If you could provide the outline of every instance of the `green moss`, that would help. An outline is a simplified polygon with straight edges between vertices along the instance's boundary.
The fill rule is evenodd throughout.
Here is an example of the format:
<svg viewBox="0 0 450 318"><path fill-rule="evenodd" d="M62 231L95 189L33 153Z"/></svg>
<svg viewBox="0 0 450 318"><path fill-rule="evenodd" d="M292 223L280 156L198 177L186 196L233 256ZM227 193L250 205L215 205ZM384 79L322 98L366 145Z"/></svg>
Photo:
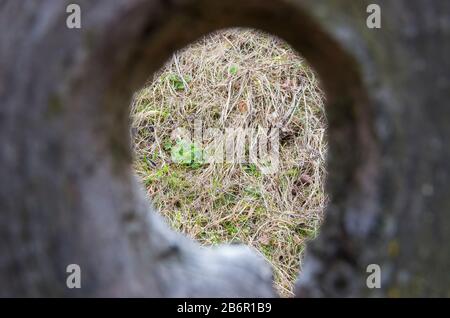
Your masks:
<svg viewBox="0 0 450 318"><path fill-rule="evenodd" d="M239 230L238 229L236 225L232 222L230 221L226 221L228 222L224 222L222 225L225 229L226 230L228 235L233 236L237 234Z"/></svg>
<svg viewBox="0 0 450 318"><path fill-rule="evenodd" d="M250 186L244 189L245 194L246 194L254 198L259 199L263 196L262 195L259 190L255 187Z"/></svg>
<svg viewBox="0 0 450 318"><path fill-rule="evenodd" d="M255 164L246 164L242 166L244 167L243 168L246 173L252 176L259 177L261 177L261 173Z"/></svg>
<svg viewBox="0 0 450 318"><path fill-rule="evenodd" d="M300 237L305 238L313 238L316 236L316 232L314 228L308 227L308 226L304 224L300 224L295 227L295 231Z"/></svg>

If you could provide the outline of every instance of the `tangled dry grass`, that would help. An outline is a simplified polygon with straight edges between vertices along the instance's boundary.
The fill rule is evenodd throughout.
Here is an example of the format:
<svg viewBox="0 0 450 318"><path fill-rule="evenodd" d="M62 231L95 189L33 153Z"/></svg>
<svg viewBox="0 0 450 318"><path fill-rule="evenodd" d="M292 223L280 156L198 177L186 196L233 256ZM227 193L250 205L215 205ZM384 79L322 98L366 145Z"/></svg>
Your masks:
<svg viewBox="0 0 450 318"><path fill-rule="evenodd" d="M316 236L321 222L326 201L324 186L326 146L324 138L326 123L323 106L324 97L315 74L304 61L286 43L275 37L250 29L230 29L209 35L175 55L147 86L135 95L132 110L132 130L135 152L135 168L155 206L173 227L204 244L215 244L227 242L240 242L253 246L273 265L276 287L282 296L292 296L292 286L300 266L300 260L306 241ZM274 174L263 174L256 165L249 163L179 164L171 161L171 152L178 142L172 133L176 127L192 128L195 119L201 119L204 127L280 127L280 169Z"/></svg>

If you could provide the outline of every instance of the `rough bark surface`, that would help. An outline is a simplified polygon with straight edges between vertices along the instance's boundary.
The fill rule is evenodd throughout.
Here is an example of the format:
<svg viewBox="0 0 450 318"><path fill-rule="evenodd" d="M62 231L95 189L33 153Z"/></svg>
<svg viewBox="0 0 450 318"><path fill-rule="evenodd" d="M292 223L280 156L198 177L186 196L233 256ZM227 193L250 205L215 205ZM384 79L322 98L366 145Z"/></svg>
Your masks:
<svg viewBox="0 0 450 318"><path fill-rule="evenodd" d="M126 0L67 1L51 0L22 1L0 0L0 296L273 296L270 267L248 248L240 246L205 248L170 230L152 209L132 172L128 122L131 95L174 51L216 29L234 26L255 27L283 37L307 59L320 75L326 92L329 129L328 191L332 199L319 237L308 246L296 290L298 296L450 296L450 256L446 245L450 240L450 133L448 100L450 93L450 2L418 0L389 1L317 0L174 0L170 1ZM66 29L66 6L78 2L82 11L82 29ZM66 288L66 266L73 262L82 267L82 289ZM382 29L368 29L366 7L371 2L379 3L382 11ZM381 289L367 289L366 266L379 263L382 273Z"/></svg>

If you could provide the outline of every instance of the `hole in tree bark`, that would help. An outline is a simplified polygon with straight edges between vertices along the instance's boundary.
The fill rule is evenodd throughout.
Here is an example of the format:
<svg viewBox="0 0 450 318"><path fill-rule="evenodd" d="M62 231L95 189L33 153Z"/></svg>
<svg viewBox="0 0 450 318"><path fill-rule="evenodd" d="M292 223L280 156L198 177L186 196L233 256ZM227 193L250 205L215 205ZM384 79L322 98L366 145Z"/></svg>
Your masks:
<svg viewBox="0 0 450 318"><path fill-rule="evenodd" d="M327 96L328 142L329 146L327 187L331 196L326 219L316 240L309 244L295 295L338 295L342 291L334 284L333 271L345 273L344 280L353 280L354 284L346 284L345 296L366 292L364 268L374 256L382 255L383 240L376 237L378 210L376 181L378 161L371 110L373 106L365 94L360 76L361 66L349 52L347 39L361 39L343 26L333 35L326 15L335 9L315 2L241 0L219 1L186 1L170 2L142 1L119 2L91 1L83 3L85 16L82 29L76 31L62 28L64 10L53 10L36 17L32 6L4 4L14 11L22 8L30 18L24 22L12 20L8 10L0 13L5 24L33 37L23 54L14 54L19 42L15 37L0 37L5 56L13 61L4 65L7 77L4 102L4 116L9 125L0 125L6 151L0 157L2 170L11 184L1 188L1 201L4 218L1 243L4 268L13 268L1 272L2 295L39 296L151 296L164 297L187 296L273 296L271 272L259 256L240 246L229 245L212 248L202 248L166 227L151 208L133 174L131 145L129 138L129 104L132 94L179 49L211 32L228 27L243 26L260 29L283 38L308 60L320 76ZM83 289L67 290L64 268L71 263L79 264L83 273ZM173 76L165 82L176 91L188 84ZM223 200L228 201L238 194L239 188L229 190ZM366 247L377 239L378 249L371 255ZM238 76L240 70L229 66L227 75ZM258 171L248 164L243 172L250 175ZM302 187L310 181L305 177L295 185ZM249 54L251 47L244 45L237 48ZM159 166L148 157L148 167ZM36 264L30 273L27 260ZM199 227L208 226L208 220L201 220ZM224 224L224 229L233 233L232 226ZM299 233L306 230L302 224L297 224ZM33 72L23 73L23 65ZM298 191L292 191L287 195L298 196ZM242 110L251 108L238 103ZM220 120L220 112L212 118ZM41 52L37 59L32 52ZM161 169L163 175L171 171ZM59 106L55 113L55 100ZM340 15L337 20L346 21Z"/></svg>
<svg viewBox="0 0 450 318"><path fill-rule="evenodd" d="M135 155L135 169L155 207L175 230L182 232L204 245L239 242L254 247L273 266L276 288L282 296L292 296L294 283L300 267L300 260L307 241L317 236L327 199L324 189L326 150L324 96L316 73L286 42L274 36L251 29L228 29L208 35L186 48L177 52L143 89L136 93L133 101L131 130Z"/></svg>

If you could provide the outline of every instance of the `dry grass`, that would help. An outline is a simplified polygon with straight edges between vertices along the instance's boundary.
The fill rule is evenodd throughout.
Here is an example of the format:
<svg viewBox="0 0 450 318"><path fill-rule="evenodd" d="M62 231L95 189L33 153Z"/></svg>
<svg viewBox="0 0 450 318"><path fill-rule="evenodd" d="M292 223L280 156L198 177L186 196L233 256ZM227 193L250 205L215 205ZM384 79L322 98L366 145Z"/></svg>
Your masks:
<svg viewBox="0 0 450 318"><path fill-rule="evenodd" d="M323 107L324 97L315 74L304 61L285 43L277 38L248 29L230 29L210 35L175 55L144 89L136 94L132 109L133 134L136 157L135 167L155 205L173 227L204 244L216 244L226 242L241 242L255 247L273 265L276 287L282 296L292 296L292 285L300 267L300 258L307 240L315 237L322 219L326 199L323 188L326 147L324 136L326 124ZM202 119L204 128L249 127L280 127L280 170L273 174L262 174L257 165L249 163L179 164L171 161L171 152L178 143L172 132L177 127L192 128L195 119Z"/></svg>

